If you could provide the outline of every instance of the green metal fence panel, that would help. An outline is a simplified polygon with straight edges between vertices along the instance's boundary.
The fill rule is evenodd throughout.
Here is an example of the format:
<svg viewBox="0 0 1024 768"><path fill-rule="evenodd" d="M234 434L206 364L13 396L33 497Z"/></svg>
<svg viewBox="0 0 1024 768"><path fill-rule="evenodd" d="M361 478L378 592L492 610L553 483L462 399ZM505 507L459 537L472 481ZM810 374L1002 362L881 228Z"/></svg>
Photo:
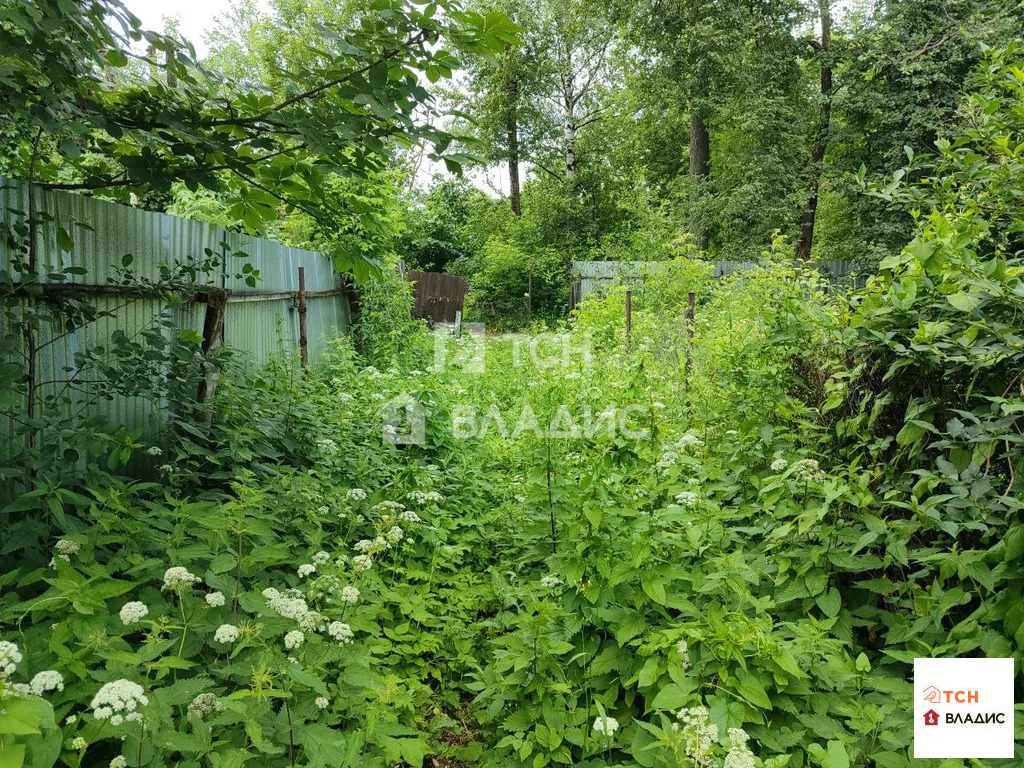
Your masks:
<svg viewBox="0 0 1024 768"><path fill-rule="evenodd" d="M639 283L651 278L665 262L647 261L573 261L572 272L579 300L593 294L601 292L618 282L637 287ZM818 262L808 262L807 266L817 269L833 286L845 288L860 288L865 284L867 275L857 271L856 266L847 261L835 260ZM760 266L756 261L718 260L709 263L714 278L737 271L753 269Z"/></svg>
<svg viewBox="0 0 1024 768"><path fill-rule="evenodd" d="M214 272L198 273L192 284L229 291L222 341L242 360L257 365L276 355L299 357L298 291L300 266L305 280L309 364L316 364L330 338L348 332L351 315L341 276L335 273L330 259L323 254L233 232L211 224L65 192L37 191L37 213L54 219L40 226L36 243L38 274L44 283L62 282L49 276L71 265L85 270L62 281L82 286L93 306L110 314L70 334L51 328L38 339L36 379L40 396L57 392L76 374L76 354L108 343L115 330L132 336L152 327L165 304L117 284L160 279L161 266L214 257L222 262ZM148 431L159 424L164 405L136 397L111 396L94 403L81 402L73 391L69 408L110 418L119 423ZM0 219L3 223L0 256L7 267L12 257L6 236L13 226L26 221L29 203L26 183L0 178ZM203 332L207 304L189 301L174 317L175 328ZM262 279L252 288L238 275L247 262L260 272ZM71 249L61 247L56 234L59 226L74 240ZM5 297L5 301L26 301L22 298Z"/></svg>

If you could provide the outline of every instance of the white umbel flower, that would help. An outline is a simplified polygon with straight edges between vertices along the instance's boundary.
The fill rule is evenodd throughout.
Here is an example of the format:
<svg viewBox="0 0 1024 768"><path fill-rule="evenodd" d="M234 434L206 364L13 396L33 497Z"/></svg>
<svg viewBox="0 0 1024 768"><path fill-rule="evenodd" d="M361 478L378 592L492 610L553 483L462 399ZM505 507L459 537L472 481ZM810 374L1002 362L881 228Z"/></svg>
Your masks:
<svg viewBox="0 0 1024 768"><path fill-rule="evenodd" d="M328 699L324 697L320 696L315 699L315 705L318 709L323 710L327 709L329 707L330 703Z"/></svg>
<svg viewBox="0 0 1024 768"><path fill-rule="evenodd" d="M77 542L67 539L59 539L54 546L54 557L66 561L70 561L70 558L78 553L82 546Z"/></svg>
<svg viewBox="0 0 1024 768"><path fill-rule="evenodd" d="M822 483L825 479L825 474L820 468L818 461L813 459L804 459L794 464L794 475L798 481L808 483Z"/></svg>
<svg viewBox="0 0 1024 768"><path fill-rule="evenodd" d="M338 621L334 621L329 626L327 631L330 636L341 644L348 644L353 642L354 634L349 624Z"/></svg>
<svg viewBox="0 0 1024 768"><path fill-rule="evenodd" d="M402 528L398 526L393 526L387 531L386 537L390 543L398 544L404 537L404 532Z"/></svg>
<svg viewBox="0 0 1024 768"><path fill-rule="evenodd" d="M320 551L313 555L311 559L314 565L321 565L325 564L331 560L331 556L328 552L324 551Z"/></svg>
<svg viewBox="0 0 1024 768"><path fill-rule="evenodd" d="M39 696L50 691L63 691L64 687L64 683L62 675L58 672L54 670L48 670L37 673L32 679L29 684L29 689L32 694Z"/></svg>
<svg viewBox="0 0 1024 768"><path fill-rule="evenodd" d="M313 574L317 572L316 566L312 564L301 564L297 570L298 574L300 578L304 578Z"/></svg>
<svg viewBox="0 0 1024 768"><path fill-rule="evenodd" d="M307 632L320 632L326 627L327 621L326 617L321 613L314 611L308 611L297 619L300 629Z"/></svg>
<svg viewBox="0 0 1024 768"><path fill-rule="evenodd" d="M123 624L127 626L137 623L148 615L148 608L144 603L137 601L132 601L125 604L121 609L119 615Z"/></svg>
<svg viewBox="0 0 1024 768"><path fill-rule="evenodd" d="M206 594L205 599L208 605L215 608L224 606L226 602L225 596L220 591L217 591Z"/></svg>
<svg viewBox="0 0 1024 768"><path fill-rule="evenodd" d="M360 591L354 586L345 586L340 593L340 599L342 603L353 604L357 603L360 597Z"/></svg>
<svg viewBox="0 0 1024 768"><path fill-rule="evenodd" d="M723 768L755 768L754 756L747 745L747 741L749 737L743 729L739 728L730 728L728 732L730 740L730 746L724 761Z"/></svg>
<svg viewBox="0 0 1024 768"><path fill-rule="evenodd" d="M703 706L680 709L677 716L683 727L684 740L684 752L697 764L705 764L710 758L718 738L718 727L710 722L708 710Z"/></svg>
<svg viewBox="0 0 1024 768"><path fill-rule="evenodd" d="M169 589L190 588L201 579L183 567L177 566L166 569L163 579L165 588Z"/></svg>
<svg viewBox="0 0 1024 768"><path fill-rule="evenodd" d="M688 491L684 491L675 496L675 501L677 505L688 508L696 505L699 501L699 497L697 493Z"/></svg>
<svg viewBox="0 0 1024 768"><path fill-rule="evenodd" d="M293 591L289 591L289 594L283 594L271 587L262 592L267 601L270 608L283 617L298 620L310 611L304 599L295 595Z"/></svg>
<svg viewBox="0 0 1024 768"><path fill-rule="evenodd" d="M613 737L615 732L620 728L617 719L607 716L600 716L596 718L593 724L593 728L596 733L603 735L609 738Z"/></svg>
<svg viewBox="0 0 1024 768"><path fill-rule="evenodd" d="M123 756L117 756L110 761L109 768L128 768L127 758Z"/></svg>
<svg viewBox="0 0 1024 768"><path fill-rule="evenodd" d="M304 633L298 630L293 630L284 635L284 644L286 649L291 650L296 648L299 646L305 641L305 637Z"/></svg>
<svg viewBox="0 0 1024 768"><path fill-rule="evenodd" d="M684 638L678 641L676 648L682 659L684 671L688 669L690 665L690 659L688 645L687 641Z"/></svg>
<svg viewBox="0 0 1024 768"><path fill-rule="evenodd" d="M425 492L419 491L414 491L407 494L405 498L420 504L435 503L439 503L443 500L443 496L438 491L429 491Z"/></svg>
<svg viewBox="0 0 1024 768"><path fill-rule="evenodd" d="M695 448L703 445L703 441L697 436L691 433L687 433L680 438L677 442L677 446L681 449Z"/></svg>
<svg viewBox="0 0 1024 768"><path fill-rule="evenodd" d="M240 634L239 630L236 626L229 624L222 624L217 629L214 636L214 640L219 643L226 644L230 644L236 641Z"/></svg>
<svg viewBox="0 0 1024 768"><path fill-rule="evenodd" d="M421 519L415 511L411 510L406 510L401 513L399 517L401 521L407 524L415 524L421 522Z"/></svg>
<svg viewBox="0 0 1024 768"><path fill-rule="evenodd" d="M83 737L79 736L72 739L70 743L70 747L75 750L84 750L88 748L88 742Z"/></svg>
<svg viewBox="0 0 1024 768"><path fill-rule="evenodd" d="M353 569L357 572L361 572L370 569L373 564L372 559L369 555L361 554L363 555L358 555L352 558L352 563Z"/></svg>
<svg viewBox="0 0 1024 768"><path fill-rule="evenodd" d="M0 680L11 676L15 671L17 666L21 661L23 657L16 644L8 641L0 641Z"/></svg>
<svg viewBox="0 0 1024 768"><path fill-rule="evenodd" d="M770 466L771 471L778 473L783 471L788 467L788 463L785 458L780 458L773 461Z"/></svg>
<svg viewBox="0 0 1024 768"><path fill-rule="evenodd" d="M348 490L345 497L347 501L354 501L356 502L365 500L367 497L365 490L358 488L353 488Z"/></svg>
<svg viewBox="0 0 1024 768"><path fill-rule="evenodd" d="M194 698L187 708L187 719L191 721L198 720L202 720L208 715L223 712L225 709L225 705L217 699L216 695L211 693L201 693Z"/></svg>
<svg viewBox="0 0 1024 768"><path fill-rule="evenodd" d="M552 589L562 585L564 582L557 575L546 575L540 579L540 585L545 588Z"/></svg>
<svg viewBox="0 0 1024 768"><path fill-rule="evenodd" d="M129 680L122 679L104 684L91 701L90 706L93 710L94 717L98 720L108 720L114 725L119 725L126 720L131 721L141 721L141 714L136 711L139 707L147 705L149 701L141 685Z"/></svg>

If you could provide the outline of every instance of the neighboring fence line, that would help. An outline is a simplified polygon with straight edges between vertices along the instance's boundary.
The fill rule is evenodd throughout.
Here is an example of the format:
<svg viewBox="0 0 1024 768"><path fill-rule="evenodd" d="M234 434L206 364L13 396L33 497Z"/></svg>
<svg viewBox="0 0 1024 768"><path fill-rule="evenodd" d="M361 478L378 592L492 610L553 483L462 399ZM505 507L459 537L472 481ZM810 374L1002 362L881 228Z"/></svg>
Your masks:
<svg viewBox="0 0 1024 768"><path fill-rule="evenodd" d="M37 191L38 213L53 216L56 221L39 225L37 237L37 270L46 291L80 291L100 310L114 313L50 345L42 337L37 365L39 381L59 380L75 368L75 353L105 342L118 329L130 335L149 325L165 303L141 290L115 285L124 254L133 254L132 270L139 279L159 280L161 263L180 264L205 255L207 249L221 258L220 273L199 275L196 293L178 314L177 327L202 333L210 328L210 311L222 312L218 339L256 365L278 354L299 352L303 334L308 338L305 351L310 363L317 362L330 337L349 330L352 294L326 255L228 231L220 226L64 192ZM28 208L28 185L0 177L0 218L4 223L0 244L0 255L6 268L12 257L6 240L12 224L23 221ZM117 398L97 404L97 412L125 425L148 425L159 415L158 407L139 398ZM260 271L261 279L254 288L236 275L247 262ZM53 282L46 276L69 266L83 267L85 274L69 276L66 282ZM60 247L56 235L57 223L73 236L74 245L69 252ZM300 269L304 279L304 292L300 293ZM231 255L243 251L245 257Z"/></svg>
<svg viewBox="0 0 1024 768"><path fill-rule="evenodd" d="M584 298L593 293L603 291L611 281L620 281L627 284L642 282L650 273L667 262L634 261L573 261L570 285L570 311ZM839 260L820 262L808 262L807 266L817 269L837 287L858 288L864 285L867 276L858 273L851 262ZM717 278L734 271L755 269L761 264L750 261L719 260L710 263L713 269L712 276Z"/></svg>

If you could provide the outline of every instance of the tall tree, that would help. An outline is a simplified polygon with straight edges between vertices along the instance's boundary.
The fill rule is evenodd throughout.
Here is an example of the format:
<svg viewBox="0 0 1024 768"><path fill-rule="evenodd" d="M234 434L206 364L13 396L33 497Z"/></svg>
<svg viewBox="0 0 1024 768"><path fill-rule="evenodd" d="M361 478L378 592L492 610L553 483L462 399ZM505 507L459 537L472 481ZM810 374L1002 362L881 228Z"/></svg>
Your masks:
<svg viewBox="0 0 1024 768"><path fill-rule="evenodd" d="M827 149L828 137L831 121L832 91L831 34L832 20L829 0L819 0L820 41L815 46L820 58L820 118L815 142L810 161L811 165L808 200L800 221L799 233L795 253L797 259L806 260L811 257L822 167Z"/></svg>
<svg viewBox="0 0 1024 768"><path fill-rule="evenodd" d="M538 32L545 54L542 66L542 77L538 86L549 109L554 134L552 143L561 155L565 178L570 179L575 176L579 160L578 137L581 130L601 119L606 106L602 104L599 95L607 67L609 51L615 39L615 30L597 10L577 0L544 0L540 5L542 21Z"/></svg>
<svg viewBox="0 0 1024 768"><path fill-rule="evenodd" d="M690 234L701 250L707 250L709 243L709 230L706 222L699 212L701 199L706 190L710 172L711 149L708 125L709 69L708 52L703 47L704 40L696 34L689 34L687 41L687 61L690 72L687 104L690 114L689 169L694 197L691 207ZM691 0L689 11L689 26L700 29L705 10L703 0Z"/></svg>

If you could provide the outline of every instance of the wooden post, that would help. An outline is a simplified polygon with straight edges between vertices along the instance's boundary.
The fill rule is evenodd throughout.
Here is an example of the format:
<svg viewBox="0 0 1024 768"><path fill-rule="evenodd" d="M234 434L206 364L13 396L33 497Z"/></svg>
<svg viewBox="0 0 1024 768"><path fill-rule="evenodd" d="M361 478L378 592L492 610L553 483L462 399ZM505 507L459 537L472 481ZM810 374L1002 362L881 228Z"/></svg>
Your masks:
<svg viewBox="0 0 1024 768"><path fill-rule="evenodd" d="M687 340L685 368L686 373L688 374L692 365L691 353L692 341L694 334L694 320L695 298L695 293L691 291L688 294L688 304L686 312L686 318Z"/></svg>
<svg viewBox="0 0 1024 768"><path fill-rule="evenodd" d="M527 319L528 325L532 323L532 271L528 273L528 290L526 296L526 301Z"/></svg>
<svg viewBox="0 0 1024 768"><path fill-rule="evenodd" d="M301 364L303 368L308 366L307 314L305 283L304 267L298 267L298 285L297 304L299 316L299 344L300 348Z"/></svg>
<svg viewBox="0 0 1024 768"><path fill-rule="evenodd" d="M217 289L206 294L206 307L203 332L202 351L208 359L222 346L228 293L227 289ZM199 382L197 392L197 402L201 404L211 400L215 393L220 374L219 367L211 366ZM199 420L208 425L212 419L212 409L202 409L198 416Z"/></svg>
<svg viewBox="0 0 1024 768"><path fill-rule="evenodd" d="M632 310L631 291L627 288L625 296L625 308L626 330L626 341L627 347L631 344L632 317L631 319Z"/></svg>
<svg viewBox="0 0 1024 768"><path fill-rule="evenodd" d="M462 310L456 310L455 315L455 324L454 335L456 339L461 338L462 322Z"/></svg>

